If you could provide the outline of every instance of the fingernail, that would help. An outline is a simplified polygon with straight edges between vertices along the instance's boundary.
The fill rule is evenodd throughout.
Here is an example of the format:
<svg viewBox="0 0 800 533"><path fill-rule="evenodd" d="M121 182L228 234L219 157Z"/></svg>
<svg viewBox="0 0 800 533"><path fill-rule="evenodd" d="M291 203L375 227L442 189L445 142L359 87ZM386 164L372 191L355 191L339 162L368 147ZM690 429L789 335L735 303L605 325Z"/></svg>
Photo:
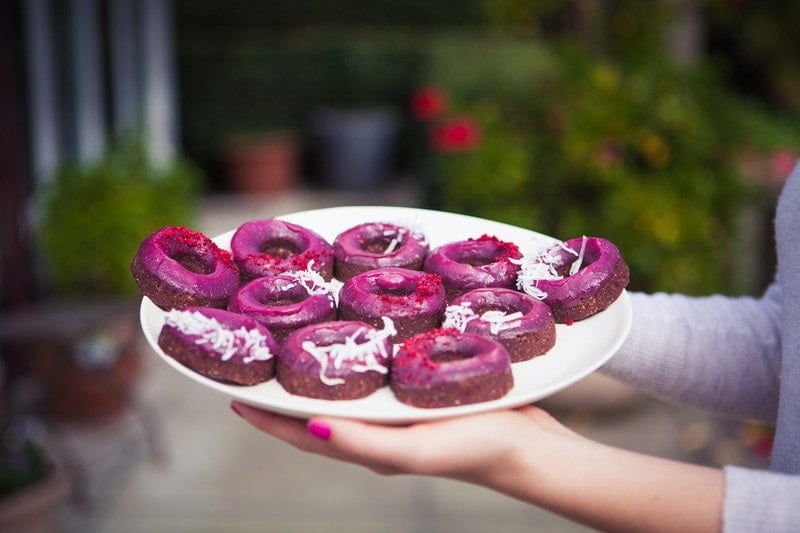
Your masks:
<svg viewBox="0 0 800 533"><path fill-rule="evenodd" d="M310 434L319 439L326 441L330 439L332 431L330 427L326 424L319 422L313 421L308 424L307 429Z"/></svg>
<svg viewBox="0 0 800 533"><path fill-rule="evenodd" d="M230 406L231 409L234 413L240 417L244 417L243 416L241 412L234 403L231 403Z"/></svg>

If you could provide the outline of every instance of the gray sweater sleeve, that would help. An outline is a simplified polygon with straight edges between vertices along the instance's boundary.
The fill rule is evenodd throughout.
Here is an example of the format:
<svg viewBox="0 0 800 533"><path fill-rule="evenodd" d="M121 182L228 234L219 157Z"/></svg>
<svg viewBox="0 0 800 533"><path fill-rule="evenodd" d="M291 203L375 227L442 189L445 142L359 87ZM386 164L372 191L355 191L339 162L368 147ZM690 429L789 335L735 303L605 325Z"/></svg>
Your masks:
<svg viewBox="0 0 800 533"><path fill-rule="evenodd" d="M633 318L630 334L620 349L600 371L605 374L667 399L719 413L774 423L777 410L778 377L781 369L781 287L775 282L761 298L712 296L706 297L691 297L680 295L630 293Z"/></svg>
<svg viewBox="0 0 800 533"><path fill-rule="evenodd" d="M763 471L730 466L724 468L725 476L725 496L723 512L723 531L749 533L753 532L792 533L800 532L800 476L768 471Z"/></svg>
<svg viewBox="0 0 800 533"><path fill-rule="evenodd" d="M634 317L631 334L618 352L600 371L662 397L721 413L773 422L776 416L781 365L781 285L775 282L761 298L730 298L718 296L698 298L660 294L655 295L631 294ZM737 532L768 531L800 531L800 476L728 466L725 470L725 497L723 511L724 530Z"/></svg>

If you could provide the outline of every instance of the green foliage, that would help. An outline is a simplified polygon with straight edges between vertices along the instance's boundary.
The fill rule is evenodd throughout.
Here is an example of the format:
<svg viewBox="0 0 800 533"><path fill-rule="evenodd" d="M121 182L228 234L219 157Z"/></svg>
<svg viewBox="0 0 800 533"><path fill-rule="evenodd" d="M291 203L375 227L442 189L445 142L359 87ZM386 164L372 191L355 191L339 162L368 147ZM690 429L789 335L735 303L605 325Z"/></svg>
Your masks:
<svg viewBox="0 0 800 533"><path fill-rule="evenodd" d="M743 122L737 113L739 103L724 92L714 76L705 71L674 68L668 60L622 65L598 59L571 47L545 49L532 43L529 54L506 54L502 43L495 55L486 50L492 47L483 42L485 61L472 61L464 77L443 57L431 62L448 68L431 70L433 82L451 91L453 113L469 113L483 125L483 143L473 152L437 155L440 208L482 216L526 227L564 239L586 234L604 236L618 243L632 270L632 288L700 293L739 291L740 280L734 267L739 246L739 213L747 197L734 159ZM479 70L484 63L491 72L511 72L504 77ZM485 80L483 93L476 89L472 79ZM522 46L517 40L509 46L517 50Z"/></svg>
<svg viewBox="0 0 800 533"><path fill-rule="evenodd" d="M44 479L52 471L52 465L41 447L29 438L21 431L14 427L8 427L0 435L0 498L15 493Z"/></svg>
<svg viewBox="0 0 800 533"><path fill-rule="evenodd" d="M185 140L193 155L206 159L222 136L235 131L280 128L302 129L308 110L318 106L383 102L401 106L416 87L432 83L452 93L451 112L472 115L483 125L483 143L474 150L422 158L431 193L427 204L519 224L563 238L585 233L602 234L618 242L632 267L634 289L696 292L737 292L752 288L737 270L743 210L752 209L774 191L751 197L753 182L771 180L774 186L800 145L797 115L800 105L797 17L800 5L709 0L698 3L705 38L695 68L676 68L669 54L671 32L686 23L686 3L615 0L596 2L541 0L394 1L327 3L315 0L271 2L262 6L238 0L223 6L206 0L177 2L183 114L193 118L184 127ZM417 158L423 136L412 130L405 149ZM781 165L772 157L779 148L784 151Z"/></svg>
<svg viewBox="0 0 800 533"><path fill-rule="evenodd" d="M140 243L148 234L162 226L188 224L193 218L198 181L195 169L184 160L177 160L167 168L157 168L150 161L143 145L135 140L116 143L98 162L82 166L69 165L62 168L43 192L40 205L39 237L47 275L56 292L62 295L105 296L132 295L137 291L129 272L130 263Z"/></svg>

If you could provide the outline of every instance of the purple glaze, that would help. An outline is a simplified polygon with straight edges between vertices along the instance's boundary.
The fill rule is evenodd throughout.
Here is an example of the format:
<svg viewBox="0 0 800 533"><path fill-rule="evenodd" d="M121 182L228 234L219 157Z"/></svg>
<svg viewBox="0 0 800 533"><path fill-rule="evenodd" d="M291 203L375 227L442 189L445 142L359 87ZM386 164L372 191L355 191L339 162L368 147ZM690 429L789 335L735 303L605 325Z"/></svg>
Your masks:
<svg viewBox="0 0 800 533"><path fill-rule="evenodd" d="M478 316L474 319L468 321L464 330L467 333L474 333L499 340L513 338L525 333L542 331L554 326L555 322L549 306L543 302L529 295L512 289L498 288L482 288L475 289L456 298L451 302L450 306L457 306L468 303L471 310ZM520 318L507 322L508 326L500 329L497 333L492 333L492 322L480 319L480 315L487 311L501 311L509 315L518 312L522 314Z"/></svg>
<svg viewBox="0 0 800 533"><path fill-rule="evenodd" d="M510 260L522 258L518 247L512 243L502 241L494 237L484 236L479 238L448 243L440 246L429 253L424 264L424 270L440 275L447 291L448 300L475 288L486 287L514 288L519 266Z"/></svg>
<svg viewBox="0 0 800 533"><path fill-rule="evenodd" d="M509 353L499 342L479 335L464 333L451 329L430 330L407 340L401 345L393 360L389 386L401 402L422 407L439 407L480 402L498 398L506 394L514 384Z"/></svg>
<svg viewBox="0 0 800 533"><path fill-rule="evenodd" d="M172 310L166 313L161 335L165 334L164 330L170 330L173 337L179 339L181 344L188 349L201 349L206 358L225 361L231 364L245 365L259 361L271 360L278 352L278 344L267 329L252 318L222 309L203 307L189 307L182 310ZM181 354L167 353L178 359ZM216 337L219 332L224 334L220 337ZM213 322L217 322L214 326L210 326ZM159 344L163 344L160 337Z"/></svg>
<svg viewBox="0 0 800 533"><path fill-rule="evenodd" d="M548 256L554 259L550 265L564 277L560 279L541 279L536 282L536 287L547 295L543 301L553 308L571 308L590 298L606 285L612 277L624 266L624 278L613 292L612 302L619 294L627 283L627 270L619 249L610 241L597 237L587 237L580 269L574 275L569 275L568 270L576 259L575 255L558 246L551 248ZM583 237L569 239L563 244L577 252L581 249ZM609 305L609 300L603 307Z"/></svg>
<svg viewBox="0 0 800 533"><path fill-rule="evenodd" d="M348 264L350 268L359 272L384 267L397 267L410 268L410 265L419 265L419 270L429 250L428 243L423 236L414 232L408 228L389 223L379 222L373 222L357 225L347 230L338 235L333 244L336 261L340 264ZM342 281L346 280L336 274Z"/></svg>
<svg viewBox="0 0 800 533"><path fill-rule="evenodd" d="M293 330L314 323L336 319L336 304L333 294L326 288L315 286L311 292L295 273L284 273L276 276L269 276L253 280L240 287L229 300L228 310L250 316L268 328L280 341Z"/></svg>
<svg viewBox="0 0 800 533"><path fill-rule="evenodd" d="M132 262L131 270L143 293L164 309L173 307L175 298L188 294L200 300L226 300L239 286L239 273L228 252L219 248L212 240L202 234L183 227L165 227L153 233L143 240Z"/></svg>
<svg viewBox="0 0 800 533"><path fill-rule="evenodd" d="M348 341L365 349L361 351L374 358L372 362L382 366L388 379L388 371L391 361L393 347L389 335L379 335L380 330L361 321L332 321L308 325L293 332L286 338L281 347L278 364L279 379L287 371L307 375L314 381L320 380L321 362L304 347L304 343L310 342L317 347L329 347L335 345L344 345ZM338 364L331 360L326 360L325 378L343 379L354 373L364 373L358 367L364 367L365 357L356 357L351 358L343 357ZM357 349L353 354L357 354Z"/></svg>
<svg viewBox="0 0 800 533"><path fill-rule="evenodd" d="M334 258L332 246L322 237L310 229L274 218L247 221L238 227L231 239L231 249L233 258L245 277L251 279L278 274L288 271L307 270L310 263L313 270L320 273L327 282L332 278Z"/></svg>
<svg viewBox="0 0 800 533"><path fill-rule="evenodd" d="M365 272L355 276L343 284L339 294L339 307L345 307L360 315L372 317L387 316L391 318L403 317L433 316L442 314L445 304L445 292L439 276L419 271L393 267L386 267Z"/></svg>

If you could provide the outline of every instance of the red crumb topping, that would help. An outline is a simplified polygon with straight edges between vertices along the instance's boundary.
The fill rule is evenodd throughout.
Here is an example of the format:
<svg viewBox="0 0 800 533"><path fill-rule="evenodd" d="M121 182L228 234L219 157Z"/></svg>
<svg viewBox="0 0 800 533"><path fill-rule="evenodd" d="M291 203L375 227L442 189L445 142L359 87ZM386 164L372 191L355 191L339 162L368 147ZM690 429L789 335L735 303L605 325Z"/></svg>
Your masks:
<svg viewBox="0 0 800 533"><path fill-rule="evenodd" d="M418 279L416 286L416 294L422 298L434 296L440 292L443 286L441 278L438 274L426 273Z"/></svg>
<svg viewBox="0 0 800 533"><path fill-rule="evenodd" d="M501 240L495 236L484 234L477 238L471 238L467 240L478 242L491 242L501 250L501 254L498 260L505 260L509 258L513 258L517 259L521 257L521 254L517 245L511 242Z"/></svg>
<svg viewBox="0 0 800 533"><path fill-rule="evenodd" d="M199 248L213 244L210 239L201 233L182 226L173 226L165 228L158 234L157 239L158 244L162 246L174 243L186 246L192 248Z"/></svg>
<svg viewBox="0 0 800 533"><path fill-rule="evenodd" d="M279 268L283 265L288 265L284 269L299 270L306 270L309 264L313 259L314 265L318 268L324 264L325 260L331 258L333 253L327 250L319 251L308 250L304 252L287 258L271 255L267 253L251 254L247 255L247 261L250 262L260 268Z"/></svg>
<svg viewBox="0 0 800 533"><path fill-rule="evenodd" d="M573 319L569 319L565 321L565 324L568 326L570 326L574 324L574 320Z"/></svg>
<svg viewBox="0 0 800 533"><path fill-rule="evenodd" d="M437 328L417 335L404 341L402 347L407 359L413 359L418 360L418 365L430 369L435 369L436 365L430 358L430 352L435 345L437 338L442 335L447 335L451 334L453 330L449 329Z"/></svg>
<svg viewBox="0 0 800 533"><path fill-rule="evenodd" d="M437 295L442 292L443 288L441 278L438 274L426 273L416 280L414 292L405 295L391 294L383 294L377 295L379 300L388 306L394 307L410 305L422 306L426 300Z"/></svg>
<svg viewBox="0 0 800 533"><path fill-rule="evenodd" d="M182 226L171 226L163 229L159 232L156 238L156 242L159 247L165 249L170 248L175 245L195 251L199 255L211 254L214 263L219 262L238 273L238 269L235 264L230 252L219 247L209 238L202 233Z"/></svg>

